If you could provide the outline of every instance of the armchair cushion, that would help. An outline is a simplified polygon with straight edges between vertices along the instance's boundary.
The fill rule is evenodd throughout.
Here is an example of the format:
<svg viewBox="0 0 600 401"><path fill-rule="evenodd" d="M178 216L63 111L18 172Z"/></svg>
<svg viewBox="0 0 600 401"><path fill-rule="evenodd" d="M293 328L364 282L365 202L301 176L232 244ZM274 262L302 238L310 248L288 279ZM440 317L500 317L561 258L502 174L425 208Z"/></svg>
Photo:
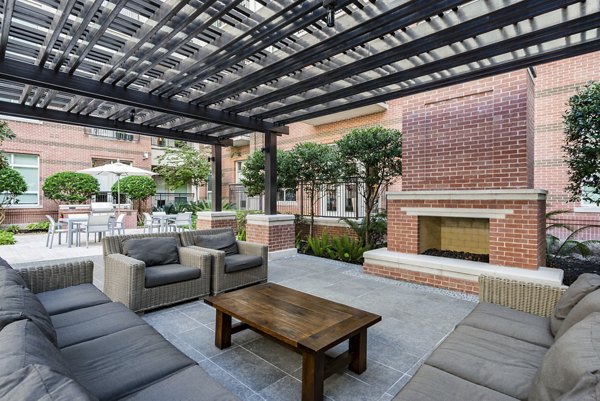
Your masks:
<svg viewBox="0 0 600 401"><path fill-rule="evenodd" d="M575 282L569 287L557 302L554 313L551 317L551 328L553 336L557 334L564 320L576 304L588 294L596 289L600 288L600 276L595 274L586 273L579 276Z"/></svg>
<svg viewBox="0 0 600 401"><path fill-rule="evenodd" d="M224 261L224 268L226 273L232 273L243 270L260 266L263 264L263 259L261 256L257 256L240 254L233 254L235 255L225 256Z"/></svg>
<svg viewBox="0 0 600 401"><path fill-rule="evenodd" d="M177 237L156 237L154 238L126 239L123 244L123 253L127 256L144 262L147 267L174 264L179 264L178 248L179 244Z"/></svg>
<svg viewBox="0 0 600 401"><path fill-rule="evenodd" d="M227 257L228 256L234 255L238 254L238 248L235 236L232 230L227 232L212 234L196 234L194 237L194 241L195 245L200 247L224 251Z"/></svg>
<svg viewBox="0 0 600 401"><path fill-rule="evenodd" d="M184 266L180 264L167 264L167 265L148 267L145 270L145 287L150 288L185 281L197 279L202 275L200 269L193 267Z"/></svg>

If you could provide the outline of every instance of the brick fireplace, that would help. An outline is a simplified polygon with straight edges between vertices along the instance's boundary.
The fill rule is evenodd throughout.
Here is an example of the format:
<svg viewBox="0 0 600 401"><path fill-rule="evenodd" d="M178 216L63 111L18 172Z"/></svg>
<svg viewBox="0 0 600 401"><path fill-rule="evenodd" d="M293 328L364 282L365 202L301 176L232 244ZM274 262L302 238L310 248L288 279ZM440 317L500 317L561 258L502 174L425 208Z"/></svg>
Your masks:
<svg viewBox="0 0 600 401"><path fill-rule="evenodd" d="M562 281L561 271L545 268L545 217L546 191L533 188L533 143L534 81L527 71L519 71L468 84L458 85L447 89L413 96L403 112L403 166L402 191L388 193L388 248L365 253L364 270L368 273L476 293L478 276L483 273L529 278L537 282L554 283ZM489 254L489 263L476 262L421 255L425 248L438 246L447 250Z"/></svg>

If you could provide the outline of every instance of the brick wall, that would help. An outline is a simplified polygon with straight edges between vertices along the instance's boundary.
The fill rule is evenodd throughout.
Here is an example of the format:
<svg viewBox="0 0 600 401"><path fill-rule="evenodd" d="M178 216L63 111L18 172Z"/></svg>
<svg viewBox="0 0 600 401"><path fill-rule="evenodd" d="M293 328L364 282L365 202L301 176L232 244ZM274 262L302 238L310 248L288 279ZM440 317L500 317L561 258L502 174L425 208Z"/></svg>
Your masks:
<svg viewBox="0 0 600 401"><path fill-rule="evenodd" d="M235 218L231 219L215 219L211 220L197 219L196 225L196 229L202 230L206 229L221 228L232 228L237 233L237 224Z"/></svg>
<svg viewBox="0 0 600 401"><path fill-rule="evenodd" d="M246 227L247 242L254 242L268 245L269 252L271 252L295 248L295 227L293 223L287 224L266 225L260 224L253 224L249 222Z"/></svg>
<svg viewBox="0 0 600 401"><path fill-rule="evenodd" d="M38 222L46 220L44 216L50 214L57 218L57 204L53 201L44 198L41 188L45 179L55 173L65 171L76 171L91 167L92 158L109 159L115 159L133 162L134 166L146 169L151 169L151 158L144 158L144 152L151 152L151 137L139 136L139 140L131 141L124 141L97 137L90 135L90 130L75 126L51 123L35 123L7 120L10 127L16 134L16 139L4 141L2 148L4 152L34 154L39 156L39 173L40 207L14 207L8 211L5 224L12 224Z"/></svg>

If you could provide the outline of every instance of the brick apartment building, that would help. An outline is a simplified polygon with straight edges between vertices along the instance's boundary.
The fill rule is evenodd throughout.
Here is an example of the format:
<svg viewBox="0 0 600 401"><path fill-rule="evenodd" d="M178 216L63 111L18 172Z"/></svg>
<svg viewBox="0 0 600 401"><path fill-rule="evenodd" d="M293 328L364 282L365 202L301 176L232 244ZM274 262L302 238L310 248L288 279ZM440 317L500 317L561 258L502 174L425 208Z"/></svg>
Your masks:
<svg viewBox="0 0 600 401"><path fill-rule="evenodd" d="M531 180L532 188L549 190L547 210L567 208L573 212L564 218L590 223L599 221L600 208L589 205L568 203L568 196L564 191L568 178L562 158L562 118L568 98L589 81L600 80L600 52L586 55L538 66L531 71L523 70L398 99L389 102L290 125L290 135L279 137L278 146L282 149L291 149L297 142L310 141L328 144L332 143L354 128L375 125L399 129L403 132L410 132L414 123L411 119L415 110L420 109L428 122L427 137L418 144L404 143L405 163L411 163L408 153L418 148L420 152L427 152L428 146L449 146L436 140L455 129L489 130L490 135L487 141L469 145L463 152L471 157L470 163L485 163L477 147L501 146L501 132L510 132L510 127L493 120L494 108L509 109L511 113L524 113L534 139L526 144L535 149L528 161L533 167L529 176L515 175L515 179ZM42 196L40 188L45 177L60 171L74 171L112 160L131 162L134 166L149 169L158 152L150 138L138 135L118 137L111 133L64 125L12 119L8 123L18 136L15 140L4 142L3 149L9 154L11 162L24 173L30 186L20 205L13 207L7 215L7 224L43 221L45 213L56 212L56 205ZM252 134L247 137L235 139L234 146L223 152L223 197L228 200L230 186L239 182L241 165L251 152L263 146L263 134ZM513 90L524 92L525 101L500 103L488 102L494 91ZM298 212L297 196L281 190L279 206L280 212ZM453 177L447 177L456 184L446 182L441 184L459 187L465 178L457 168ZM454 126L444 125L444 117L458 113L465 114L464 120L452 119ZM488 119L473 123L473 117L485 113ZM198 190L199 197L208 196L209 187ZM483 177L471 177L472 181L479 179L487 186L491 181ZM489 171L497 175L508 174L509 182L511 171ZM402 186L400 179L391 190L398 191ZM507 166L517 170L522 166ZM429 163L435 165L435 159Z"/></svg>

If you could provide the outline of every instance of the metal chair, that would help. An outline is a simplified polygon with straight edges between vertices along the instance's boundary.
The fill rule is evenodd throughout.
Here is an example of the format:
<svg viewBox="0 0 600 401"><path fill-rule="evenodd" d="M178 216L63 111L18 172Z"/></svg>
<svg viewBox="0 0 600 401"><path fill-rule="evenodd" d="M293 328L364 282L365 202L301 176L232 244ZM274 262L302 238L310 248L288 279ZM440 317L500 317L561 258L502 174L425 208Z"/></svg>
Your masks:
<svg viewBox="0 0 600 401"><path fill-rule="evenodd" d="M160 232L162 224L161 224L160 220L155 219L150 213L145 212L143 213L144 217L144 221L143 232L146 233L147 228L149 233L153 233L153 228L157 228L159 233Z"/></svg>
<svg viewBox="0 0 600 401"><path fill-rule="evenodd" d="M90 233L94 233L95 237L99 234L100 236L104 233L111 233L110 219L111 215L89 215L87 221L82 224L82 228L80 232L86 233L86 248L89 247L89 237Z"/></svg>
<svg viewBox="0 0 600 401"><path fill-rule="evenodd" d="M46 215L46 217L49 221L49 226L46 243L46 247L52 248L55 233L58 233L58 237L59 245L61 244L61 237L62 233L67 233L68 231L67 226L60 222L56 222L51 215Z"/></svg>
<svg viewBox="0 0 600 401"><path fill-rule="evenodd" d="M125 214L121 213L114 222L112 228L112 233L110 234L114 235L115 230L116 231L118 236L119 235L125 235L125 229L124 222Z"/></svg>
<svg viewBox="0 0 600 401"><path fill-rule="evenodd" d="M187 227L187 231L192 229L192 213L190 212L177 213L175 220L171 222L168 226L168 228L174 231L184 231Z"/></svg>

